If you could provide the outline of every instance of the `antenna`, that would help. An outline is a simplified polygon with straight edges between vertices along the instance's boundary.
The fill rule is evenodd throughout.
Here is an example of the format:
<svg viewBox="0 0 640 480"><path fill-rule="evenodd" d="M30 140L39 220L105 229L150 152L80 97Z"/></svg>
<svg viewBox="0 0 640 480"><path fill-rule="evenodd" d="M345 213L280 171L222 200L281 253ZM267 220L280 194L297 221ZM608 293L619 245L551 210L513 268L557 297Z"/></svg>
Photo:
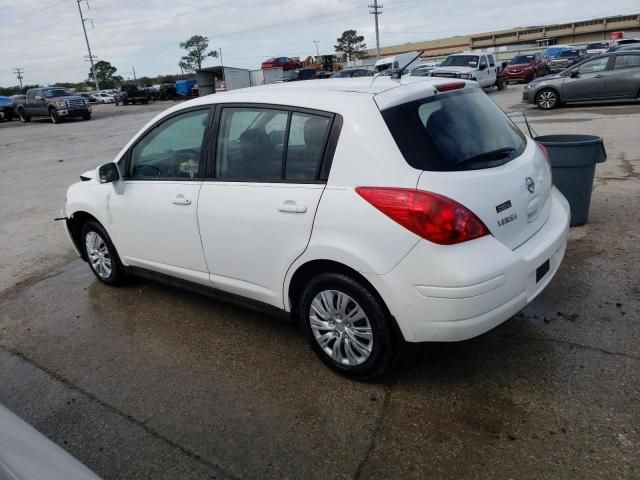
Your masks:
<svg viewBox="0 0 640 480"><path fill-rule="evenodd" d="M391 76L391 78L396 79L400 79L402 75L404 70L407 66L411 64L417 59L424 53L424 49L423 51L421 51L414 57L408 62L401 67L397 69L396 70Z"/></svg>

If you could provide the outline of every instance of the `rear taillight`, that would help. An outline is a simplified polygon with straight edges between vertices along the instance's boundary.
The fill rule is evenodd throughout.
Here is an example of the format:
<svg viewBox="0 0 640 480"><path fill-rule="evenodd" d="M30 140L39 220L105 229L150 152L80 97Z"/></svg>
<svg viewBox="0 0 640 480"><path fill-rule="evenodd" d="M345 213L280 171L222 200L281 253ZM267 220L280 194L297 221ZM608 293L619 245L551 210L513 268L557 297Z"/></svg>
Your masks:
<svg viewBox="0 0 640 480"><path fill-rule="evenodd" d="M450 91L464 88L466 83L462 82L452 82L454 83L450 83L435 85L436 90L441 93Z"/></svg>
<svg viewBox="0 0 640 480"><path fill-rule="evenodd" d="M422 238L441 245L451 245L490 235L489 231L482 221L472 212L462 205L444 196L435 193L417 190L398 188L372 187L357 187L356 192L375 207L390 218Z"/></svg>
<svg viewBox="0 0 640 480"><path fill-rule="evenodd" d="M548 151L544 145L542 143L536 142L536 143L544 155L548 165L549 169L549 174L552 179L552 166L550 157Z"/></svg>

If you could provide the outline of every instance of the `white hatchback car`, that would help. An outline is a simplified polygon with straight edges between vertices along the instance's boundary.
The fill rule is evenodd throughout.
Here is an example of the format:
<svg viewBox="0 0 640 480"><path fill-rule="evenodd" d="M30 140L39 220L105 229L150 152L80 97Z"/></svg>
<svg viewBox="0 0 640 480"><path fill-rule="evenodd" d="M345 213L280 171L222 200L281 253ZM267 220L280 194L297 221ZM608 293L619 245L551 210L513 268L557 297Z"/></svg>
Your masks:
<svg viewBox="0 0 640 480"><path fill-rule="evenodd" d="M113 161L87 173L67 191L65 223L76 250L88 262L99 281L117 285L128 272L149 277L291 315L307 331L313 348L323 361L340 372L360 378L376 376L389 368L401 342L458 341L477 336L510 318L535 298L553 277L565 253L570 212L565 198L553 187L549 163L543 148L524 135L474 82L416 77L301 82L257 87L194 99L161 113L140 130Z"/></svg>

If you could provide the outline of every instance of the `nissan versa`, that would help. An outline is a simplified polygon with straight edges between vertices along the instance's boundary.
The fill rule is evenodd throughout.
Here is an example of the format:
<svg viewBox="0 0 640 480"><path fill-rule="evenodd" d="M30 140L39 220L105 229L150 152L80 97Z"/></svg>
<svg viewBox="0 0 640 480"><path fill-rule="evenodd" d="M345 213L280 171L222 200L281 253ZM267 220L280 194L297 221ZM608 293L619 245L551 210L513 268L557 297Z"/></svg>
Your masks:
<svg viewBox="0 0 640 480"><path fill-rule="evenodd" d="M86 260L99 280L112 286L120 283L128 273L150 277L289 314L303 326L316 353L329 367L356 378L371 378L389 369L402 342L459 341L484 333L513 316L535 298L555 275L565 252L569 222L569 204L553 186L546 150L525 136L474 82L426 77L343 79L263 86L203 97L173 107L154 118L124 147L115 160L86 173L66 193L66 226L77 252Z"/></svg>

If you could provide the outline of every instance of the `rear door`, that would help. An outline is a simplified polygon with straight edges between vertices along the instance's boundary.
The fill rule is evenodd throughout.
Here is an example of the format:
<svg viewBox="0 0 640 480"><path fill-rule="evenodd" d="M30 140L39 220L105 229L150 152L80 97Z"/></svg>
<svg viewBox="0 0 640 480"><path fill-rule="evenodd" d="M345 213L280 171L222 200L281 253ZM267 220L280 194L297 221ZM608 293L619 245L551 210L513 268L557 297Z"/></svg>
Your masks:
<svg viewBox="0 0 640 480"><path fill-rule="evenodd" d="M606 83L606 87L607 95L613 98L626 98L633 99L638 97L640 93L640 53L623 53L616 55L611 69L607 74Z"/></svg>
<svg viewBox="0 0 640 480"><path fill-rule="evenodd" d="M606 56L597 58L585 62L575 67L571 71L575 77L568 73L563 81L561 96L563 100L571 101L588 100L597 100L607 98L606 88L607 68L611 57Z"/></svg>
<svg viewBox="0 0 640 480"><path fill-rule="evenodd" d="M286 272L295 259L304 252L309 241L315 213L326 183L326 175L321 169L329 160L329 153L326 147L334 119L334 114L314 111L298 111L278 106L246 105L230 105L218 106L215 125L217 133L211 149L212 159L198 200L198 219L202 241L211 281L216 288L281 307L283 303L282 289Z"/></svg>

